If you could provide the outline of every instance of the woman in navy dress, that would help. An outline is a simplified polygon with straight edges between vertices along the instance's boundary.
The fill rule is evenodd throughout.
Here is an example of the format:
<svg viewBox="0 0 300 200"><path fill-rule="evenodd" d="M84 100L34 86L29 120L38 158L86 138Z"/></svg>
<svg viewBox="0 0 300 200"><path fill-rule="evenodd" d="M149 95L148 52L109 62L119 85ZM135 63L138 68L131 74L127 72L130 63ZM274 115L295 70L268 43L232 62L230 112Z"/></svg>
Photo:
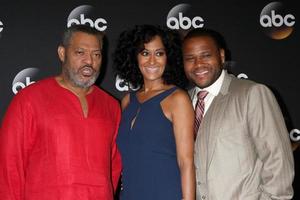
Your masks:
<svg viewBox="0 0 300 200"><path fill-rule="evenodd" d="M114 56L116 69L118 75L134 88L140 88L135 92L131 92L125 95L121 102L123 111L117 142L122 158L123 165L122 180L122 189L120 193L120 200L195 200L195 180L193 159L194 139L193 133L194 113L190 99L187 93L179 88L184 86L186 82L182 65L181 42L177 33L157 26L147 25L139 25L130 30L124 31L121 35Z"/></svg>

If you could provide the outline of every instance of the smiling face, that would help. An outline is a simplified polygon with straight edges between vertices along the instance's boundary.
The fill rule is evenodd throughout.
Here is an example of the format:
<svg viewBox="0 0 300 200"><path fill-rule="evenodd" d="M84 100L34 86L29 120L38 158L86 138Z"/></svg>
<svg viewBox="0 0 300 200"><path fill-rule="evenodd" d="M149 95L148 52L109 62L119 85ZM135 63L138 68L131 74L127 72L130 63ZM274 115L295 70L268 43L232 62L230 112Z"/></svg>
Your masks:
<svg viewBox="0 0 300 200"><path fill-rule="evenodd" d="M155 36L151 41L145 44L144 45L144 49L140 52L138 54L137 59L140 71L143 76L144 82L144 83L148 81L162 81L162 76L164 72L166 64L167 64L167 58L165 48L161 39L159 36Z"/></svg>
<svg viewBox="0 0 300 200"><path fill-rule="evenodd" d="M215 82L221 74L223 65L225 60L225 53L223 49L218 48L215 42L211 37L207 36L195 36L197 37L192 37L183 42L183 51L184 67L186 75L190 80L194 82L197 86L201 88L205 88L209 86Z"/></svg>
<svg viewBox="0 0 300 200"><path fill-rule="evenodd" d="M72 85L76 87L83 88L87 88L94 84L99 74L102 59L101 52L101 45L97 36L81 32L74 32L67 47L59 46L58 51L59 57L62 62L62 75L65 81Z"/></svg>

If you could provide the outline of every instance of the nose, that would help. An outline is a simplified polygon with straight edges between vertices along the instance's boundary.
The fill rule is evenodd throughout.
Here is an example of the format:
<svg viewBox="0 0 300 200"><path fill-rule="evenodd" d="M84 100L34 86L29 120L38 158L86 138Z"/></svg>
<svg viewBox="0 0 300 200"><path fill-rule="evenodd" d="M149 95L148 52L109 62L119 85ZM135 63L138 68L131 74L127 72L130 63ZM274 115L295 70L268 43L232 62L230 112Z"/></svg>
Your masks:
<svg viewBox="0 0 300 200"><path fill-rule="evenodd" d="M149 60L150 64L154 64L156 61L156 59L154 54L151 54Z"/></svg>
<svg viewBox="0 0 300 200"><path fill-rule="evenodd" d="M197 65L198 67L202 65L203 64L203 60L202 59L197 57L195 63L196 61L195 65L196 63L196 67Z"/></svg>
<svg viewBox="0 0 300 200"><path fill-rule="evenodd" d="M91 64L93 63L93 59L92 54L88 53L87 53L84 60L86 64L92 65Z"/></svg>

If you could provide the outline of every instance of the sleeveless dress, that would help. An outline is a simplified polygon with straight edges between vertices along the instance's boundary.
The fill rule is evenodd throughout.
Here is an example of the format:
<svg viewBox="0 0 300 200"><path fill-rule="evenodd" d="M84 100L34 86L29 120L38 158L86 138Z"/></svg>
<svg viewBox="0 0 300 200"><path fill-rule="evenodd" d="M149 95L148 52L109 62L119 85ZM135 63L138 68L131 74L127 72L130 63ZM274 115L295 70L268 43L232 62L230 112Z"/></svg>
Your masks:
<svg viewBox="0 0 300 200"><path fill-rule="evenodd" d="M135 93L130 93L130 103L123 112L118 135L117 142L122 158L123 167L122 178L122 183L123 189L120 193L120 200L182 200L181 182L180 173L177 161L175 140L172 123L164 116L160 103L161 101L177 89L176 86L153 97L142 103L139 102ZM134 118L135 120L132 127L131 125Z"/></svg>

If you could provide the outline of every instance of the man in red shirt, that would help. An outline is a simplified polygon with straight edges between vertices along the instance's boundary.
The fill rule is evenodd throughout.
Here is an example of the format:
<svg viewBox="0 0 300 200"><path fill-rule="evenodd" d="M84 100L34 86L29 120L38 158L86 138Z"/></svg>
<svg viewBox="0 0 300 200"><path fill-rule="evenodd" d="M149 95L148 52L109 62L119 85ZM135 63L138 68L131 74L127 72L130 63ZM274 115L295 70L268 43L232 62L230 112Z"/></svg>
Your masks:
<svg viewBox="0 0 300 200"><path fill-rule="evenodd" d="M0 135L0 200L59 200L87 200L91 199L112 200L114 192L117 186L121 168L121 159L115 141L120 118L120 110L118 101L93 84L98 77L102 58L102 44L103 34L90 27L82 25L75 25L67 29L64 33L62 43L58 48L58 54L62 64L62 71L59 76L47 78L29 86L18 93L13 99L4 117Z"/></svg>

